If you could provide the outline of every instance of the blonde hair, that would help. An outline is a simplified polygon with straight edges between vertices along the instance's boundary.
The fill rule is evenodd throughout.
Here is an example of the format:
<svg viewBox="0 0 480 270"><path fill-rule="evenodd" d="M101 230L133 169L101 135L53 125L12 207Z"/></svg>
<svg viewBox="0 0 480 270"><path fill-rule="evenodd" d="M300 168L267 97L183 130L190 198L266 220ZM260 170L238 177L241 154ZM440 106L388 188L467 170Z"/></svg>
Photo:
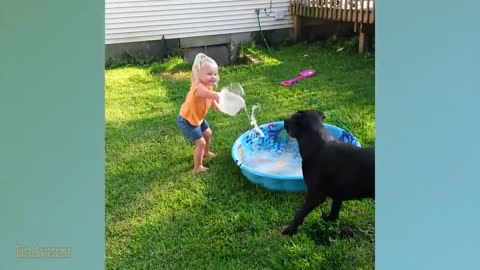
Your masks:
<svg viewBox="0 0 480 270"><path fill-rule="evenodd" d="M217 63L212 58L208 56L203 53L198 53L195 58L194 62L192 66L192 76L191 80L192 84L195 84L199 82L199 74L203 67L208 64L209 65L217 66L218 67ZM217 83L216 82L215 87L220 79L220 78L217 74L218 78Z"/></svg>

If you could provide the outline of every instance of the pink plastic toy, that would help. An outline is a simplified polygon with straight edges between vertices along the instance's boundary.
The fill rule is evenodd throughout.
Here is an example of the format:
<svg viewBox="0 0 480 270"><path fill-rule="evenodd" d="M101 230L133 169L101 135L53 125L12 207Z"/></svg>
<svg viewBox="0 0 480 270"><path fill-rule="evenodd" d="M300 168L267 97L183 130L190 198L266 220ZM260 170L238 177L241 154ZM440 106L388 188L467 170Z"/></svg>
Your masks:
<svg viewBox="0 0 480 270"><path fill-rule="evenodd" d="M316 74L316 70L312 69L308 69L300 72L300 76L294 78L289 80L280 82L281 85L286 86L290 86L302 79L310 77Z"/></svg>

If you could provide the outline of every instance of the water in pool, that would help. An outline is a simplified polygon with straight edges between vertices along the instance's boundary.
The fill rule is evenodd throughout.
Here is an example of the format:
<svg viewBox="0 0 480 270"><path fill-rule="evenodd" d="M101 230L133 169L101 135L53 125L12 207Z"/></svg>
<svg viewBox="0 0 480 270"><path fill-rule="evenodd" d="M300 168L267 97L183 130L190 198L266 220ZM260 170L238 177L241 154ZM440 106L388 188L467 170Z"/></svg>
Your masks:
<svg viewBox="0 0 480 270"><path fill-rule="evenodd" d="M301 162L301 158L298 149L298 144L294 139L288 138L288 137L284 129L272 136L270 136L254 139L252 142L252 152L246 155L243 164L248 167L258 172L282 176L302 177Z"/></svg>
<svg viewBox="0 0 480 270"><path fill-rule="evenodd" d="M258 172L277 175L282 176L295 176L302 177L301 162L301 158L295 158L295 154L286 152L276 153L278 152L262 150L264 151L256 151L255 154L245 157L243 164L248 167Z"/></svg>
<svg viewBox="0 0 480 270"><path fill-rule="evenodd" d="M253 106L252 105L251 114L249 116L246 107L244 108L247 116L253 128L249 134L252 139L253 154L246 155L243 164L248 167L258 172L263 173L281 176L287 176L302 177L301 162L301 158L298 152L298 145L294 139L289 139L284 129L280 130L261 130L257 124L256 114L260 108L258 104ZM266 137L264 133L270 131L275 134L268 134Z"/></svg>

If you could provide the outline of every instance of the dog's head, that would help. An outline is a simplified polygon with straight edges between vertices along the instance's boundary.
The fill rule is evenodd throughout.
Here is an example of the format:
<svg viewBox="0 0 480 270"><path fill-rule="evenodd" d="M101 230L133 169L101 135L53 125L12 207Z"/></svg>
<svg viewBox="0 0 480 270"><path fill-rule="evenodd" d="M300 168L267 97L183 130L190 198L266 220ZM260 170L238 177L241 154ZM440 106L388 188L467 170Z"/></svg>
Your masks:
<svg viewBox="0 0 480 270"><path fill-rule="evenodd" d="M284 126L289 136L297 139L303 135L318 131L319 128L323 126L322 123L326 116L322 112L314 110L302 110L298 111L289 117L284 120Z"/></svg>

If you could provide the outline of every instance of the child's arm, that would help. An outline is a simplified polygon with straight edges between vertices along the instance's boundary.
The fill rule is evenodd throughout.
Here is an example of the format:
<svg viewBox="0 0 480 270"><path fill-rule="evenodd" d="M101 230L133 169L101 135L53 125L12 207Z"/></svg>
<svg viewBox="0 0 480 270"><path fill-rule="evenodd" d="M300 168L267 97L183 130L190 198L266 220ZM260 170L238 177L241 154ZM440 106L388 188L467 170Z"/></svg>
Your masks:
<svg viewBox="0 0 480 270"><path fill-rule="evenodd" d="M211 99L218 102L219 100L219 95L217 92L213 91L210 90L201 85L199 85L196 90L195 93L195 95Z"/></svg>
<svg viewBox="0 0 480 270"><path fill-rule="evenodd" d="M219 110L219 106L217 101L215 100L213 100L212 103L214 110L214 111L218 112Z"/></svg>

